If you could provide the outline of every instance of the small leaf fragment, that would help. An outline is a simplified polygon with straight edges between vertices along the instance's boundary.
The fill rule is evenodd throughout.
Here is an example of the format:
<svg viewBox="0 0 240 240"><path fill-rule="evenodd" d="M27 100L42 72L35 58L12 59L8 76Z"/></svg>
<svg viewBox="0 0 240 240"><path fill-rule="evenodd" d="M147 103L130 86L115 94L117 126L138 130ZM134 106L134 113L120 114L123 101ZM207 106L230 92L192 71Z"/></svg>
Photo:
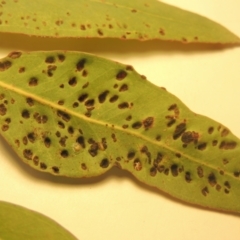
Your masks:
<svg viewBox="0 0 240 240"><path fill-rule="evenodd" d="M240 212L240 190L239 186L240 178L240 140L235 136L223 125L204 116L198 115L189 110L180 100L165 90L154 85L143 78L131 67L85 53L54 51L52 52L12 53L5 58L0 60L0 65L9 67L3 67L0 72L0 133L9 143L23 161L38 170L60 176L77 177L90 177L99 175L104 173L115 165L132 173L139 180L164 191L175 197L191 203L217 209L228 211Z"/></svg>
<svg viewBox="0 0 240 240"><path fill-rule="evenodd" d="M41 214L36 212L17 205L2 201L0 201L0 238L8 240L17 240L22 239L26 240L39 239L64 240L77 240L74 236L54 221Z"/></svg>
<svg viewBox="0 0 240 240"><path fill-rule="evenodd" d="M240 43L239 37L235 35L225 28L214 22L204 17L155 0L136 0L132 1L124 0L110 0L106 1L94 0L72 0L70 4L68 0L52 0L32 1L30 4L28 0L14 1L6 1L1 5L0 16L0 32L20 33L29 35L55 37L80 37L134 39L143 40L158 39L174 41L179 41L185 43L197 42L202 43L220 43L224 44L231 43Z"/></svg>

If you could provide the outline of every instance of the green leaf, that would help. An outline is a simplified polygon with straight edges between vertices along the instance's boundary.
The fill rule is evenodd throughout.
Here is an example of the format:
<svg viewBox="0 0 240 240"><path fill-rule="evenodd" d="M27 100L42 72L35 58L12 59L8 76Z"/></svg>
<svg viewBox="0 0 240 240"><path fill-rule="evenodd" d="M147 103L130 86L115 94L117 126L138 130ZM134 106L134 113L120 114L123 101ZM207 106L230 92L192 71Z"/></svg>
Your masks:
<svg viewBox="0 0 240 240"><path fill-rule="evenodd" d="M31 3L27 0L14 0L10 1L5 1L1 4L0 13L0 32L21 33L29 35L56 37L89 37L106 38L137 39L141 40L158 39L176 41L180 41L185 43L190 42L219 43L240 43L240 39L235 35L225 28L214 22L206 18L190 12L186 11L180 9L155 0L136 0L132 1L126 0L72 0L70 4L68 0L51 0L31 1Z"/></svg>
<svg viewBox="0 0 240 240"><path fill-rule="evenodd" d="M18 240L22 239L27 240L33 240L31 239L40 240L46 239L57 240L76 240L76 238L66 230L59 225L59 224L43 215L20 206L6 202L0 201L0 239L9 240Z"/></svg>
<svg viewBox="0 0 240 240"><path fill-rule="evenodd" d="M30 53L14 52L0 61L0 132L25 163L38 170L71 177L90 177L102 174L114 166L124 169L132 173L139 180L149 185L154 186L182 200L204 206L219 209L240 212L240 189L239 185L240 175L240 140L236 137L224 126L206 117L198 115L190 111L180 100L162 88L155 86L134 71L132 67L84 53L70 52L34 52Z"/></svg>

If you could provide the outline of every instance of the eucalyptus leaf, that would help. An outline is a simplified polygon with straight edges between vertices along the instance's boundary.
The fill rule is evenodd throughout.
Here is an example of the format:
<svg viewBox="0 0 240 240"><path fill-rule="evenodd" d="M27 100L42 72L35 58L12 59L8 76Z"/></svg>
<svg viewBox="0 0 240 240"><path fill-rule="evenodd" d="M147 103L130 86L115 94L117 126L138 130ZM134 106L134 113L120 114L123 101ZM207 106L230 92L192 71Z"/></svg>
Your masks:
<svg viewBox="0 0 240 240"><path fill-rule="evenodd" d="M84 53L72 52L55 51L51 52L35 52L29 53L13 52L0 61L0 133L9 143L23 161L37 170L70 177L90 177L102 174L114 166L124 169L132 173L136 178L150 186L154 186L180 199L195 204L221 210L240 212L240 189L239 185L240 177L240 140L221 124L206 117L193 113L177 98L162 88L156 86L134 71L132 67Z"/></svg>
<svg viewBox="0 0 240 240"><path fill-rule="evenodd" d="M16 0L10 1L2 1L0 5L0 32L21 33L29 35L55 37L83 37L133 39L145 40L154 39L158 39L185 42L183 43L192 42L217 43L240 43L240 39L224 27L202 16L186 11L180 9L155 0L136 0L132 1L126 0L71 0L71 3L67 0L44 0L38 1Z"/></svg>
<svg viewBox="0 0 240 240"><path fill-rule="evenodd" d="M43 215L20 206L2 201L0 201L0 239L7 240L22 240L20 239L29 240L42 240L46 239L57 240L76 240L76 238L66 230L59 225L59 224Z"/></svg>

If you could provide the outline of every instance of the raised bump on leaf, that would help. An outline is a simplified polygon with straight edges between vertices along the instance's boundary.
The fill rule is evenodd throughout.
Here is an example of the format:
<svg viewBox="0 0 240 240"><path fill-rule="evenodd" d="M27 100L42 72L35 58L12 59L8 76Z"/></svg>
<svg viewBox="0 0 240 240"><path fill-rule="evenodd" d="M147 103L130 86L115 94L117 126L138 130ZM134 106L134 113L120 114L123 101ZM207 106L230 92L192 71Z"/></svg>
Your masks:
<svg viewBox="0 0 240 240"><path fill-rule="evenodd" d="M235 35L220 25L202 16L186 11L180 9L155 0L147 0L149 1L137 0L132 1L124 0L110 0L106 1L94 0L71 0L71 4L66 0L53 0L32 1L30 5L28 0L23 0L19 1L5 1L5 3L0 9L0 32L21 33L33 36L66 37L74 37L78 38L83 37L133 39L143 40L158 39L174 41L179 41L185 43L195 42L214 43L240 43L240 39ZM52 56L47 56L46 63L53 64L56 59L64 61L63 55L58 55L53 60ZM0 71L6 67L6 63L0 66ZM19 57L16 53L12 58Z"/></svg>
<svg viewBox="0 0 240 240"><path fill-rule="evenodd" d="M240 212L240 190L239 186L240 178L240 140L231 133L227 128L216 122L203 116L197 115L192 112L178 99L165 90L150 83L128 66L83 53L71 52L33 52L31 53L11 54L0 61L2 65L7 62L9 67L0 73L0 133L7 140L23 161L35 169L57 175L72 177L90 177L102 174L114 166L120 167L132 173L136 178L145 183L158 188L182 200L196 204L218 209ZM57 66L53 74L50 78L47 71L49 64L53 63ZM39 83L35 86L29 86L29 79L37 78ZM74 87L69 84L69 80L75 77L78 82ZM128 91L119 91L123 85L128 85ZM25 73L18 72L20 65L25 67ZM89 84L87 88L81 88L86 82L86 77ZM89 73L87 77L82 75L85 70ZM152 99L162 104L152 104ZM58 56L65 60L60 62ZM65 104L58 104L61 100Z"/></svg>

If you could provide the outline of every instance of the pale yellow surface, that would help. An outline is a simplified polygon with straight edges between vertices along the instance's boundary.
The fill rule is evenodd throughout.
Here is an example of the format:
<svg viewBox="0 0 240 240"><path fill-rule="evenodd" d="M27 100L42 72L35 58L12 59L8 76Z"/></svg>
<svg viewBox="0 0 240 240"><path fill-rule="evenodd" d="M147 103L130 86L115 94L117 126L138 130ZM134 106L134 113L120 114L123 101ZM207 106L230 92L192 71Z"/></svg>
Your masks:
<svg viewBox="0 0 240 240"><path fill-rule="evenodd" d="M72 179L58 178L31 169L20 161L3 140L0 137L0 199L21 205L40 212L54 219L65 227L81 240L96 240L100 239L109 240L147 240L151 239L182 240L219 240L240 239L240 215L215 212L193 207L175 200L156 190L139 183L129 174L115 168L105 175L94 179ZM169 91L177 96L195 112L206 115L229 127L240 138L240 47L221 49L209 46L186 45L156 41L140 43L135 41L105 40L46 39L8 34L0 34L0 57L4 56L9 52L15 50L75 50L93 53L134 66L137 71L159 86L164 86ZM240 37L240 0L221 1L217 0L165 0L164 2L202 14L220 23L235 33Z"/></svg>

